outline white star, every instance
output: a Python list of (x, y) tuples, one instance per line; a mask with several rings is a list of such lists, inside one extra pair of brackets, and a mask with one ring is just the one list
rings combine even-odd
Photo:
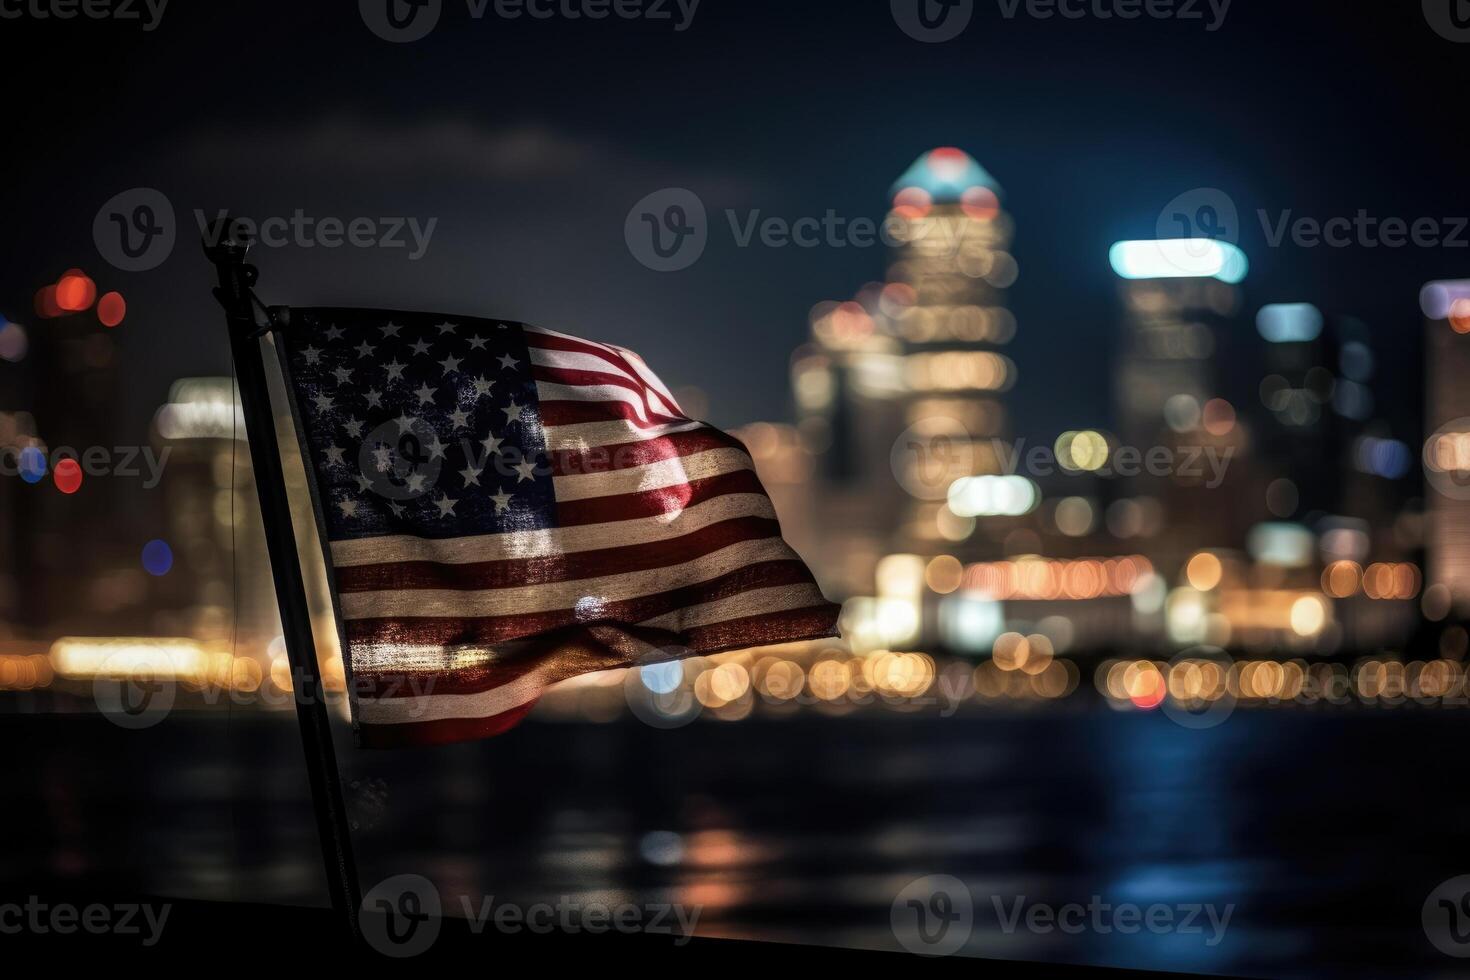
[(336, 465), (341, 465), (345, 463), (344, 454), (345, 450), (335, 445), (324, 450), (324, 454), (327, 458), (329, 464)]
[(443, 445), (436, 433), (432, 443), (427, 446), (430, 453), (429, 461), (445, 458), (445, 451), (448, 447)]
[(339, 339), (343, 336), (344, 331), (341, 327), (333, 325), (326, 330), (326, 341), (331, 341)]
[(319, 412), (324, 412), (334, 407), (334, 401), (323, 392), (315, 395), (313, 399)]
[(493, 386), (493, 382), (487, 380), (480, 376), (472, 382), (475, 388), (477, 399), (489, 395)]
[(535, 463), (529, 460), (525, 460), (520, 463), (514, 465), (513, 467), (519, 474), (518, 482), (534, 480)]
[(392, 467), (392, 451), (390, 447), (385, 444), (379, 444), (373, 451), (377, 472), (388, 472)]
[(408, 417), (404, 412), (395, 420), (400, 435), (411, 430), (414, 424), (418, 421), (416, 418)]
[(396, 359), (385, 366), (387, 373), (387, 380), (402, 380), (402, 375), (405, 365), (400, 364)]
[(515, 369), (518, 365), (518, 360), (510, 354), (507, 354), (502, 356), (498, 359), (504, 368)]
[(491, 432), (482, 442), (487, 454), (494, 453), (499, 453), (500, 447), (504, 440), (495, 436)]
[(457, 371), (459, 365), (462, 361), (458, 358), (451, 356), (439, 362), (443, 367), (446, 375)]
[(522, 415), (524, 408), (513, 401), (508, 406), (501, 410), (507, 415), (507, 424), (513, 421), (522, 421)]
[(402, 327), (390, 321), (389, 323), (382, 327), (384, 339), (397, 336)]
[(415, 355), (425, 355), (429, 353), (431, 344), (421, 339), (411, 345)]
[(382, 392), (378, 389), (369, 389), (365, 395), (366, 402), (371, 407), (381, 407)]
[(454, 515), (454, 507), (460, 501), (450, 498), (442, 494), (440, 500), (434, 502), (439, 509), (441, 518)]
[(339, 508), (342, 510), (344, 518), (351, 518), (356, 516), (359, 503), (355, 500), (346, 500), (338, 503)]
[(457, 325), (447, 321), (436, 325), (441, 335), (451, 333), (456, 329)]
[(422, 385), (415, 393), (419, 399), (420, 405), (433, 402), (436, 393), (436, 389), (431, 388), (426, 385)]
[(372, 356), (375, 352), (375, 348), (364, 339), (356, 348), (361, 358), (366, 358)]
[(359, 474), (356, 478), (359, 485), (360, 492), (366, 492), (372, 488), (372, 481), (363, 475)]
[(351, 380), (352, 371), (344, 367), (340, 367), (333, 370), (332, 373), (337, 379), (339, 384), (346, 384)]
[(503, 513), (508, 511), (512, 495), (503, 491), (497, 495), (493, 495), (489, 498), (494, 502), (496, 509), (496, 513)]
[(408, 488), (411, 493), (415, 494), (422, 493), (426, 479), (425, 475), (420, 473), (413, 473), (408, 476), (407, 481)]
[(405, 508), (401, 504), (395, 501), (390, 501), (389, 506), (395, 517), (402, 518)]
[(353, 416), (343, 423), (344, 430), (351, 436), (355, 438), (361, 438), (364, 423)]
[(309, 365), (316, 365), (319, 361), (321, 351), (313, 346), (310, 346), (302, 351), (305, 362)]
[(457, 408), (449, 417), (453, 427), (456, 429), (467, 427), (469, 416), (463, 409)]
[(465, 470), (459, 471), (464, 481), (464, 486), (468, 488), (471, 484), (479, 486), (479, 478), (484, 469), (475, 469), (468, 466)]
[(473, 350), (478, 349), (484, 349), (489, 340), (476, 336), (468, 339), (469, 349)]

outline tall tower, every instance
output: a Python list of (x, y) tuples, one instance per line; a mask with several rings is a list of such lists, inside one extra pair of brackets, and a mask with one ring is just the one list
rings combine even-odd
[[(948, 146), (925, 153), (894, 183), (887, 228), (892, 238), (892, 260), (879, 305), (885, 331), (896, 340), (904, 390), (902, 422), (914, 450), (895, 454), (910, 471), (896, 474), (910, 494), (908, 517), (895, 544), (906, 550), (922, 550), (927, 542), (956, 541), (959, 529), (943, 507), (944, 494), (959, 477), (1000, 474), (1010, 453), (1011, 426), (1003, 396), (1017, 382), (1017, 366), (1003, 351), (1016, 334), (1016, 320), (1006, 306), (1006, 290), (1018, 279), (1018, 265), (1009, 250), (1014, 230), (1012, 220), (1001, 208), (999, 184), (969, 154)], [(996, 557), (1013, 520), (982, 520), (968, 546), (975, 558)]]
[(1013, 227), (999, 205), (999, 185), (969, 155), (952, 147), (925, 152), (894, 184), (882, 239), (891, 250), (887, 279), (864, 286), (851, 301), (819, 303), (811, 313), (811, 340), (792, 357), (792, 380), (802, 441), (813, 457), (812, 487), (823, 527), (842, 533), (825, 533), (805, 553), (822, 568), (823, 581), (854, 595), (873, 589), (876, 563), (886, 554), (975, 549), (977, 557), (992, 557), (996, 549), (997, 524), (957, 517), (945, 507), (948, 489), (962, 477), (1000, 473), (1009, 430), (1003, 395), (1015, 383), (1016, 365), (1000, 351), (1015, 336), (1015, 320), (1004, 305), (1004, 294), (1018, 274), (1008, 249)]
[[(1240, 309), (1240, 284), (1249, 266), (1243, 253), (1231, 243), (1207, 239), (1116, 242), (1110, 251), (1110, 262), (1119, 279), (1124, 315), (1124, 336), (1116, 383), (1122, 442), (1146, 455), (1156, 446), (1173, 450), (1176, 460), (1185, 447), (1200, 447), (1233, 436), (1234, 408), (1218, 399), (1219, 385), (1212, 366), (1221, 329)], [(1165, 475), (1144, 471), (1127, 481), (1126, 490), (1152, 509), (1162, 508), (1164, 533), (1150, 554), (1158, 567), (1172, 570), (1198, 549), (1219, 543), (1223, 510), (1195, 476), (1177, 472)]]

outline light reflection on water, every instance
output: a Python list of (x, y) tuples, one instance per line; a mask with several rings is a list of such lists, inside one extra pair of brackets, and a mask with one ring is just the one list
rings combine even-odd
[[(1464, 870), (1466, 800), (1424, 749), (1456, 737), (1454, 716), (1436, 712), (1241, 712), (1218, 728), (1189, 732), (1159, 716), (1069, 711), (940, 718), (889, 716), (693, 725), (670, 733), (638, 725), (534, 724), (493, 741), (421, 753), (345, 754), (350, 803), (361, 819), (356, 841), (365, 884), (410, 870), (432, 878), (452, 912), (492, 894), (497, 902), (680, 903), (701, 907), (699, 934), (896, 949), (889, 908), (906, 884), (926, 874), (951, 874), (966, 883), (975, 905), (966, 954), (1160, 969), (1284, 975), (1372, 975), (1392, 964), (1442, 965), (1419, 927), (1419, 906), (1435, 884)], [(36, 764), (5, 784), (2, 828), (15, 847), (1, 879), (82, 878), (188, 897), (285, 902), (318, 902), (319, 874), (304, 784), (289, 722), (181, 718), (139, 739), (118, 739), (104, 722), (75, 717), (30, 719), (48, 730), (25, 737), (19, 746)], [(1222, 938), (1173, 932), (1007, 929), (1006, 911), (1022, 905), (1088, 903), (1095, 896), (1106, 903), (1232, 909)]]

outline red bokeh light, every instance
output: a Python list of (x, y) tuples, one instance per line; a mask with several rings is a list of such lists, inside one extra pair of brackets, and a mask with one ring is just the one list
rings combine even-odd
[(96, 298), (96, 284), (79, 269), (72, 269), (63, 274), (55, 288), (55, 300), (60, 309), (67, 312), (80, 312), (90, 308)]
[(119, 292), (113, 291), (101, 296), (97, 304), (97, 314), (99, 321), (105, 326), (110, 328), (115, 327), (121, 323), (125, 317), (127, 309), (125, 300)]
[(53, 472), (53, 478), (56, 486), (63, 494), (73, 494), (81, 487), (83, 477), (81, 467), (75, 459), (68, 458), (58, 461)]

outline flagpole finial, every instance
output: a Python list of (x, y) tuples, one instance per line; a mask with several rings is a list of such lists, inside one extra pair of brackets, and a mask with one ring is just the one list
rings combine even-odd
[(224, 308), (233, 328), (251, 336), (260, 336), (277, 326), (275, 320), (252, 290), (259, 278), (259, 269), (245, 261), (254, 242), (254, 236), (243, 222), (227, 215), (212, 221), (202, 235), (203, 251), (217, 270), (219, 282), (213, 293)]

